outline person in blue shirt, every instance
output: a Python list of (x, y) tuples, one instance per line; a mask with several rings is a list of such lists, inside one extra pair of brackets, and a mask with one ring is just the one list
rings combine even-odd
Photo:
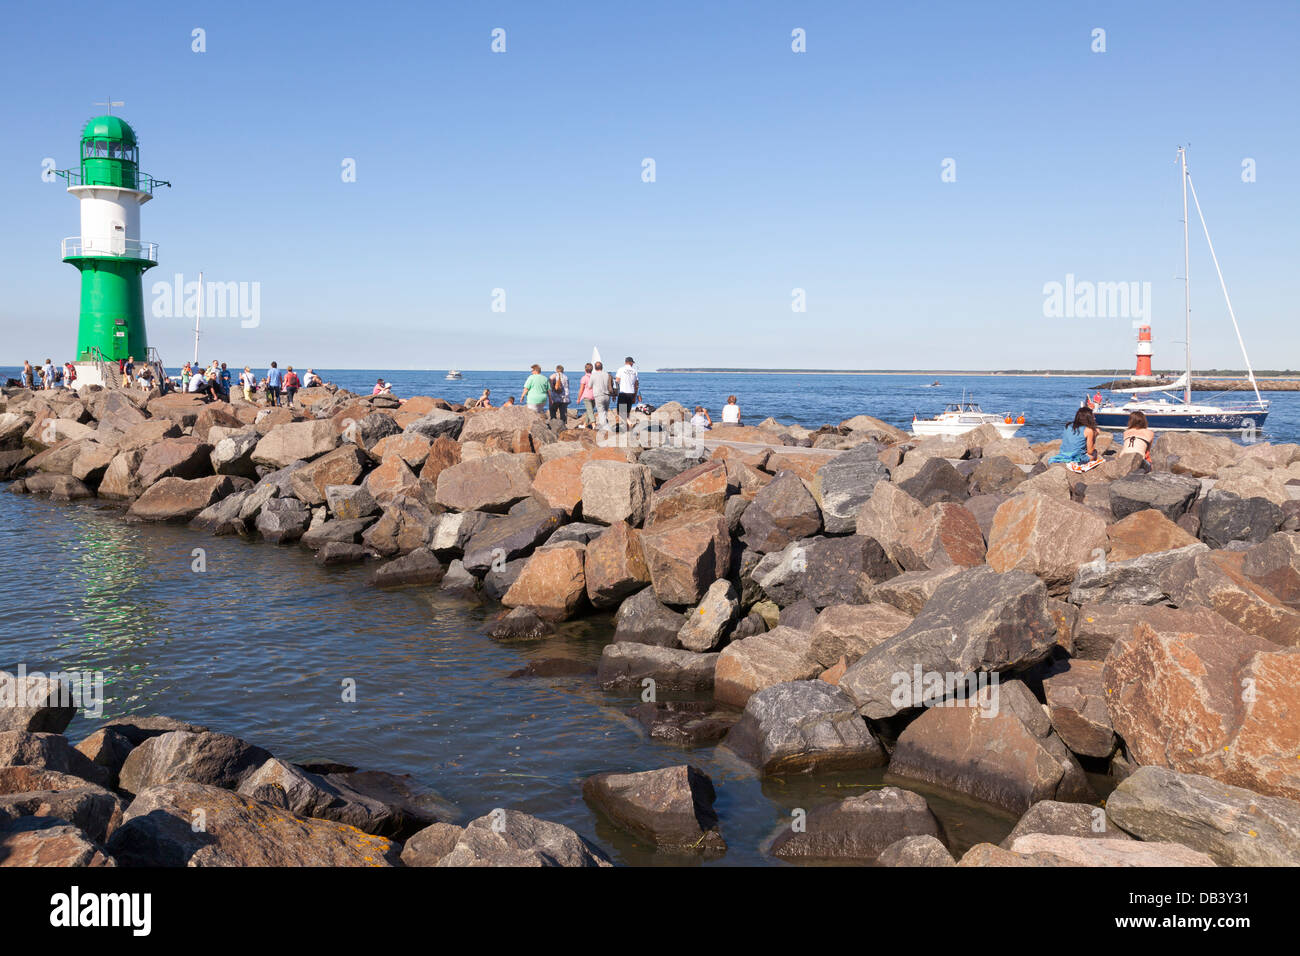
[(229, 402), (230, 398), (230, 389), (232, 381), (232, 375), (226, 363), (221, 363), (219, 376), (219, 380), (223, 401)]
[(280, 406), (280, 396), (283, 379), (283, 374), (278, 368), (277, 364), (274, 360), (270, 365), (267, 375), (267, 391), (269, 403), (275, 406)]
[(1098, 434), (1098, 428), (1092, 410), (1086, 406), (1081, 406), (1077, 411), (1071, 424), (1067, 425), (1062, 434), (1060, 452), (1049, 459), (1049, 463), (1076, 463), (1083, 464), (1098, 460), (1099, 456), (1096, 450), (1096, 441)]

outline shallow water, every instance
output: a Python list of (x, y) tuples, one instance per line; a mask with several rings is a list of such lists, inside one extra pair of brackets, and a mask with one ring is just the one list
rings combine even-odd
[[(365, 568), (321, 569), (306, 549), (211, 537), (183, 527), (124, 524), (117, 510), (84, 503), (71, 505), (0, 492), (0, 616), (8, 624), (0, 648), (0, 669), (104, 671), (106, 719), (133, 713), (170, 715), (240, 736), (292, 761), (325, 759), (415, 776), (460, 807), (466, 820), (504, 805), (571, 826), (624, 864), (770, 864), (761, 849), (799, 806), (806, 809), (881, 785), (882, 772), (762, 780), (737, 759), (713, 746), (689, 751), (648, 739), (624, 713), (637, 699), (604, 693), (587, 677), (509, 679), (507, 675), (531, 661), (564, 656), (595, 664), (613, 629), (608, 615), (571, 623), (544, 641), (506, 646), (484, 636), (484, 622), (493, 611), (422, 589), (383, 591), (368, 587)], [(685, 762), (696, 764), (713, 778), (727, 853), (720, 857), (658, 853), (600, 821), (580, 797), (581, 780), (594, 772), (652, 770)], [(932, 803), (956, 852), (982, 840), (1000, 841), (1015, 821), (936, 796)], [(77, 741), (99, 721), (79, 714), (66, 733)], [(342, 681), (356, 680), (357, 703), (342, 703)], [(206, 572), (193, 571), (196, 547), (205, 550)]]

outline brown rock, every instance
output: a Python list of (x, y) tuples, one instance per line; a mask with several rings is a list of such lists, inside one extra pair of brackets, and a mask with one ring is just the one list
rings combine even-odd
[(1115, 729), (1137, 764), (1158, 766), (1208, 777), (1270, 795), (1300, 800), (1300, 723), (1293, 716), (1300, 712), (1300, 648), (1283, 648), (1233, 627), (1211, 611), (1202, 608), (1170, 612), (1164, 620), (1139, 622), (1132, 635), (1117, 639), (1103, 667), (1107, 706)]
[(947, 567), (973, 567), (984, 563), (985, 557), (984, 537), (974, 516), (964, 506), (951, 502), (939, 502), (924, 510), (916, 522), (902, 537), (897, 546), (898, 560), (903, 568), (910, 571), (931, 570)]
[(587, 545), (585, 563), (585, 576), (587, 593), (594, 607), (605, 608), (617, 606), (622, 600), (650, 583), (650, 574), (642, 549), (641, 532), (624, 522), (616, 522)]
[(1284, 603), (1273, 594), (1249, 579), (1242, 573), (1245, 557), (1244, 552), (1208, 551), (1186, 557), (1167, 568), (1160, 576), (1160, 582), (1174, 603), (1181, 607), (1205, 606), (1212, 609), (1229, 622), (1254, 635), (1284, 646), (1300, 647), (1300, 611)]
[(368, 462), (365, 454), (353, 444), (347, 444), (330, 452), (291, 473), (289, 482), (293, 495), (310, 505), (320, 505), (326, 503), (326, 488), (331, 485), (354, 485), (364, 472)]
[(714, 674), (714, 697), (716, 702), (742, 708), (752, 695), (763, 688), (788, 681), (809, 680), (818, 676), (824, 668), (812, 657), (812, 637), (810, 633), (779, 625), (773, 630), (730, 643), (718, 656)]
[(1196, 539), (1155, 509), (1146, 509), (1133, 513), (1111, 525), (1107, 531), (1110, 544), (1109, 559), (1113, 561), (1127, 560), (1145, 554), (1184, 547), (1196, 543)]
[(583, 550), (558, 546), (540, 549), (527, 559), (519, 575), (502, 599), (502, 604), (508, 607), (528, 607), (544, 620), (559, 621), (571, 618), (581, 605), (586, 591)]
[(1107, 541), (1105, 521), (1091, 510), (1081, 505), (1036, 493), (1018, 494), (1000, 506), (996, 514), (988, 545), (988, 562), (998, 573), (1016, 569), (1028, 571), (1042, 578), (1050, 587), (1069, 585), (1080, 566), (1104, 554)]
[(461, 511), (483, 511), (491, 513), (504, 513), (514, 504), (530, 496), (533, 480), (538, 471), (539, 461), (533, 454), (494, 454), (487, 457), (471, 460), (464, 460), (443, 470), (438, 477), (435, 502), (450, 510)]
[(648, 510), (653, 488), (653, 477), (648, 466), (619, 461), (597, 459), (587, 462), (581, 469), (583, 517), (586, 521), (609, 524), (625, 521), (635, 527), (643, 523)]
[(803, 479), (793, 470), (786, 469), (778, 472), (772, 482), (765, 486), (746, 509), (741, 519), (747, 545), (754, 550), (763, 553), (778, 552), (794, 541), (816, 534), (821, 528), (821, 512)]
[(652, 497), (647, 521), (652, 524), (658, 521), (665, 520), (693, 511), (723, 513), (729, 488), (728, 465), (721, 461), (709, 461), (689, 469), (666, 481)]
[(446, 436), (438, 436), (431, 443), (422, 468), (419, 475), (422, 481), (435, 486), (442, 471), (461, 462), (461, 445), (456, 441)]
[(875, 538), (893, 561), (899, 562), (899, 547), (903, 538), (918, 521), (925, 510), (925, 506), (891, 482), (880, 482), (875, 485), (872, 495), (859, 511), (856, 529), (858, 534)]
[(165, 439), (146, 448), (137, 470), (137, 475), (142, 487), (147, 488), (162, 478), (169, 477), (191, 479), (204, 477), (212, 473), (211, 460), (212, 446), (194, 437), (184, 436), (179, 438)]
[(193, 518), (201, 511), (235, 491), (234, 480), (229, 476), (213, 476), (189, 480), (171, 477), (162, 479), (152, 485), (131, 505), (128, 514), (133, 517), (150, 521), (187, 521)]
[(656, 595), (665, 603), (682, 606), (696, 604), (714, 581), (726, 575), (731, 563), (731, 539), (723, 516), (704, 512), (691, 512), (676, 518), (665, 520), (642, 532), (641, 539), (645, 560)]
[(1043, 682), (1049, 715), (1053, 727), (1071, 752), (1093, 757), (1108, 757), (1115, 749), (1115, 736), (1107, 710), (1101, 661), (1073, 660), (1058, 664)]
[[(282, 468), (298, 460), (310, 460), (334, 449), (339, 443), (339, 434), (328, 420), (313, 420), (301, 422), (288, 422), (272, 426), (258, 443), (252, 454), (252, 459), (255, 463), (275, 468)], [(288, 411), (286, 408), (272, 411)]]
[(869, 650), (899, 633), (911, 623), (913, 616), (886, 603), (859, 605), (831, 605), (821, 612), (811, 630), (810, 654), (822, 667), (834, 667), (837, 661), (843, 663), (845, 669)]

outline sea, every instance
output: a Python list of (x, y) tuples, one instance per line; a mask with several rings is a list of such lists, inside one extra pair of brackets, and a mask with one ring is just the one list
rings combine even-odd
[[(76, 741), (105, 719), (133, 714), (166, 714), (245, 738), (292, 762), (329, 761), (409, 775), (457, 806), (462, 823), (501, 807), (512, 807), (570, 826), (625, 865), (771, 865), (765, 847), (799, 812), (883, 785), (882, 771), (764, 779), (722, 747), (684, 748), (649, 739), (627, 713), (640, 699), (600, 690), (591, 674), (560, 677), (512, 677), (531, 662), (563, 657), (594, 667), (614, 628), (607, 613), (567, 623), (543, 641), (501, 644), (485, 635), (496, 608), (450, 598), (430, 589), (379, 590), (369, 586), (366, 567), (320, 568), (302, 547), (208, 536), (182, 527), (123, 523), (118, 509), (93, 501), (70, 504), (0, 492), (0, 616), (7, 624), (0, 645), (0, 669), (100, 673), (105, 687), (101, 714), (79, 713), (67, 732)], [(1069, 377), (953, 376), (928, 389), (935, 376), (645, 373), (641, 376), (645, 401), (705, 405), (715, 412), (734, 393), (749, 423), (771, 417), (812, 427), (865, 412), (904, 428), (914, 414), (932, 414), (965, 394), (990, 411), (1026, 416), (1025, 436), (1035, 441), (1055, 437), (1095, 380)], [(616, 829), (583, 802), (580, 783), (591, 773), (646, 770), (690, 762), (712, 777), (727, 853), (717, 856), (657, 851)], [(361, 392), (382, 376), (399, 396), (431, 393), (458, 402), (490, 388), (495, 400), (520, 391), (524, 372), (473, 372), (451, 383), (442, 372), (321, 370), (324, 379)], [(944, 794), (924, 791), (956, 853), (980, 841), (1001, 841), (1015, 820)], [(1274, 393), (1267, 431), (1276, 441), (1300, 438), (1300, 393)]]

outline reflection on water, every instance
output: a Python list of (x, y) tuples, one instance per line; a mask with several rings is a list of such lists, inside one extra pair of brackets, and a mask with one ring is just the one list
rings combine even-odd
[[(512, 679), (506, 676), (532, 661), (563, 656), (594, 665), (613, 630), (608, 616), (570, 623), (544, 641), (505, 647), (482, 634), (490, 610), (421, 589), (381, 591), (368, 587), (365, 568), (321, 569), (304, 549), (212, 537), (182, 528), (123, 523), (118, 511), (90, 504), (70, 505), (0, 492), (0, 573), (7, 585), (0, 602), (7, 635), (0, 645), (0, 668), (103, 670), (106, 719), (132, 713), (167, 714), (248, 739), (291, 761), (329, 760), (413, 775), (476, 817), (498, 806), (514, 807), (572, 827), (625, 863), (733, 865), (767, 863), (760, 850), (796, 807), (807, 808), (880, 785), (881, 773), (759, 780), (747, 766), (712, 746), (689, 752), (648, 740), (624, 712), (636, 699), (604, 694), (588, 676)], [(581, 780), (590, 774), (654, 769), (689, 760), (713, 778), (728, 853), (715, 859), (656, 853), (599, 820), (580, 797)], [(957, 850), (983, 839), (1000, 840), (1013, 823), (942, 800), (932, 800)], [(79, 715), (67, 732), (77, 740), (98, 723)], [(356, 681), (356, 703), (343, 702), (344, 680)], [(206, 571), (194, 572), (195, 548), (203, 548)]]

